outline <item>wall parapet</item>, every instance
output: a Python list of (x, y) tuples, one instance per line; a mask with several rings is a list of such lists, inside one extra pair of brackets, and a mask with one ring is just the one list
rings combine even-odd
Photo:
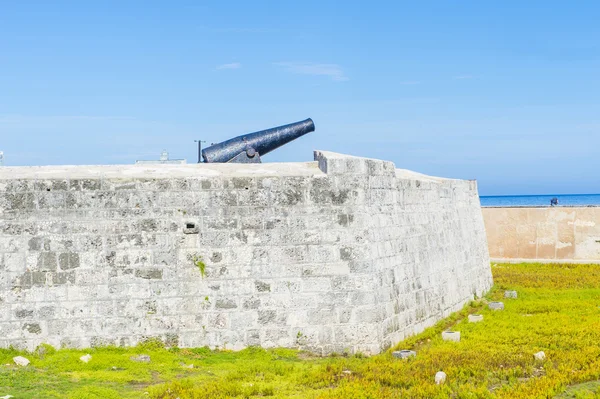
[(271, 164), (85, 166), (4, 168), (0, 171), (0, 266), (4, 271), (0, 284), (0, 345), (32, 349), (41, 343), (72, 347), (103, 345), (133, 345), (149, 337), (161, 337), (168, 345), (224, 347), (234, 349), (258, 345), (296, 347), (319, 353), (344, 352), (376, 353), (434, 323), (491, 288), (491, 272), (475, 182), (435, 178), (395, 168), (391, 162), (316, 151), (315, 162)]

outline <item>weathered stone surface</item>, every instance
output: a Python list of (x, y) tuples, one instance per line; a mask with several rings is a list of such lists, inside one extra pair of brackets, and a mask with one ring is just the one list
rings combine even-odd
[(498, 311), (499, 310), (504, 310), (504, 303), (502, 302), (490, 302), (488, 305), (488, 307), (492, 310)]
[(42, 329), (40, 325), (37, 323), (26, 323), (23, 325), (23, 329), (32, 334), (40, 334), (42, 333)]
[(545, 360), (546, 356), (544, 352), (545, 351), (540, 351), (536, 353), (535, 352), (534, 357), (537, 361), (538, 360), (542, 361)]
[(81, 265), (80, 264), (79, 254), (75, 253), (61, 253), (59, 256), (59, 263), (60, 269), (65, 270), (67, 270), (77, 268)]
[(347, 352), (377, 353), (457, 310), (476, 296), (481, 297), (491, 286), (491, 275), (476, 182), (435, 178), (395, 168), (393, 163), (316, 151), (316, 162), (250, 165), (214, 164), (194, 165), (0, 168), (0, 265), (5, 277), (0, 304), (0, 328), (11, 333), (1, 340), (2, 345), (26, 345), (31, 351), (41, 343), (73, 347), (138, 344), (153, 336), (169, 346), (239, 349), (252, 345), (297, 347), (320, 353)]
[(507, 298), (516, 299), (518, 295), (517, 292), (518, 291), (511, 291), (507, 290), (506, 292), (505, 290), (504, 297)]

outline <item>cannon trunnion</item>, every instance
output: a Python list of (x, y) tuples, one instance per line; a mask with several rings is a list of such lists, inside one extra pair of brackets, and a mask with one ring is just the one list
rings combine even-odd
[(315, 130), (314, 122), (310, 118), (303, 121), (264, 130), (239, 136), (211, 146), (202, 150), (202, 157), (205, 163), (261, 163), (260, 157), (285, 144)]

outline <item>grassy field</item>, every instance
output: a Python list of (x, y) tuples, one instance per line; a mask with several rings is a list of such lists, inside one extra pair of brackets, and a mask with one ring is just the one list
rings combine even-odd
[[(578, 265), (502, 264), (492, 266), (496, 286), (490, 294), (422, 333), (399, 344), (397, 348), (417, 350), (417, 357), (409, 360), (394, 359), (389, 352), (369, 358), (359, 356), (319, 358), (292, 350), (266, 350), (252, 348), (239, 352), (210, 351), (206, 349), (165, 349), (153, 342), (134, 348), (104, 348), (85, 350), (60, 350), (44, 347), (32, 354), (0, 349), (0, 397), (9, 394), (17, 398), (181, 398), (258, 398), (262, 397), (321, 398), (553, 398), (600, 398), (600, 265)], [(461, 332), (461, 343), (443, 342), (440, 333), (450, 327)], [(32, 360), (27, 368), (16, 368), (11, 359), (19, 354)], [(491, 300), (504, 300), (505, 311), (491, 312), (485, 304)], [(434, 383), (434, 374), (441, 369), (447, 374), (447, 382), (441, 386)], [(467, 323), (468, 313), (482, 313), (485, 319), (480, 323)], [(151, 357), (151, 363), (133, 362), (130, 357), (145, 353)], [(502, 299), (505, 289), (518, 290), (518, 299)], [(543, 350), (547, 356), (544, 361), (535, 360), (533, 354)], [(86, 364), (78, 360), (85, 353), (92, 354), (92, 360)]]

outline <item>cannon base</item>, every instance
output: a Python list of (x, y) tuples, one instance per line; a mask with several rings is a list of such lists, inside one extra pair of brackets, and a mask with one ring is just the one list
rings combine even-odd
[[(234, 157), (229, 161), (226, 163), (261, 163), (261, 159), (259, 153), (257, 152), (247, 151), (243, 151)], [(250, 155), (248, 155), (253, 153), (255, 155), (251, 156)]]

